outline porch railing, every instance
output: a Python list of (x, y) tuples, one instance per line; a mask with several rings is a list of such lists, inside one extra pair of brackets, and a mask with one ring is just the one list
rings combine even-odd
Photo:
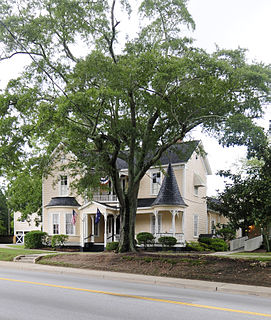
[(118, 200), (116, 195), (110, 194), (94, 194), (93, 196), (93, 200), (96, 201), (108, 202), (111, 201), (116, 201)]
[[(158, 240), (160, 237), (169, 236), (175, 237), (177, 239), (177, 243), (183, 243), (181, 244), (185, 243), (184, 234), (182, 233), (174, 233), (176, 234), (170, 233), (156, 233), (156, 237), (155, 242), (158, 243)], [(155, 234), (154, 235), (155, 237)]]

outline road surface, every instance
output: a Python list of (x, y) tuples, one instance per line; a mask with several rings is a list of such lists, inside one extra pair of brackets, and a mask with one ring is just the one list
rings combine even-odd
[(46, 320), (50, 319), (63, 320), (81, 320), (92, 319), (98, 320), (115, 319), (148, 320), (152, 319), (159, 320), (203, 320), (217, 319), (221, 320), (228, 319), (234, 320), (251, 319), (271, 319), (271, 299), (267, 298), (248, 295), (227, 294), (218, 292), (212, 292), (141, 283), (132, 283), (125, 281), (100, 279), (72, 274), (59, 274), (51, 272), (21, 270), (0, 266), (0, 320)]

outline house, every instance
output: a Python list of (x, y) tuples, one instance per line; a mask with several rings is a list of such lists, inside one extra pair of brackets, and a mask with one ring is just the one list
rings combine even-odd
[(20, 212), (15, 212), (14, 215), (14, 236), (13, 243), (20, 244), (24, 244), (24, 236), (30, 231), (37, 230), (41, 230), (42, 226), (41, 225), (41, 218), (38, 214), (34, 213), (27, 218), (28, 219), (22, 219), (21, 214)]
[[(170, 235), (177, 238), (177, 247), (183, 247), (189, 241), (197, 240), (199, 234), (209, 232), (206, 200), (207, 178), (211, 171), (206, 154), (202, 150), (202, 145), (200, 141), (189, 141), (176, 144), (169, 152), (161, 157), (159, 166), (151, 167), (141, 181), (138, 197), (138, 206), (136, 218), (135, 234), (145, 231), (153, 233), (157, 240), (161, 236)], [(69, 238), (67, 245), (79, 246), (82, 248), (94, 250), (105, 247), (108, 242), (118, 241), (120, 228), (119, 207), (118, 201), (109, 179), (101, 179), (101, 185), (98, 191), (95, 191), (91, 200), (84, 199), (76, 194), (72, 187), (73, 178), (66, 165), (72, 155), (63, 155), (54, 159), (52, 173), (43, 179), (42, 197), (43, 207), (42, 219), (43, 223), (43, 230), (50, 235), (61, 234), (67, 234)], [(119, 172), (124, 189), (128, 179), (128, 170), (125, 161), (119, 161)]]

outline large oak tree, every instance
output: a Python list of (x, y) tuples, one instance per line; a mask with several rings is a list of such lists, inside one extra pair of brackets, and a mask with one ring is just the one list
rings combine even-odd
[[(132, 14), (135, 6), (129, 0), (93, 1), (57, 0), (30, 1), (16, 0), (0, 4), (0, 16), (1, 20), (0, 41), (4, 49), (2, 60), (9, 59), (19, 54), (31, 57), (31, 62), (20, 77), (10, 82), (1, 98), (1, 134), (2, 166), (6, 167), (7, 162), (15, 167), (24, 156), (25, 150), (33, 150), (35, 146), (43, 146), (43, 155), (48, 154), (61, 140), (67, 150), (76, 155), (75, 167), (80, 168), (82, 176), (81, 185), (86, 186), (93, 182), (95, 175), (105, 174), (111, 177), (120, 204), (121, 232), (119, 251), (135, 250), (134, 233), (137, 199), (140, 181), (150, 167), (158, 163), (161, 155), (177, 142), (184, 139), (194, 128), (201, 126), (205, 130), (216, 133), (224, 144), (251, 144), (251, 131), (257, 142), (261, 141), (262, 131), (253, 125), (253, 119), (262, 115), (262, 106), (269, 99), (270, 69), (260, 64), (247, 64), (244, 50), (218, 50), (211, 54), (192, 46), (192, 41), (184, 36), (184, 27), (194, 28), (194, 22), (187, 9), (187, 0), (151, 0), (137, 1), (139, 27), (136, 35), (132, 37), (123, 21)], [(121, 186), (118, 168), (118, 160), (126, 161), (128, 168), (128, 186), (124, 191)]]

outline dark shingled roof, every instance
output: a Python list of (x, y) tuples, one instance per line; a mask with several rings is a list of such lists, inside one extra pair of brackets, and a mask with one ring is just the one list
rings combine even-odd
[(52, 197), (47, 207), (58, 206), (63, 206), (76, 207), (80, 207), (80, 205), (76, 200), (74, 197)]
[(154, 202), (155, 198), (140, 198), (137, 200), (137, 204), (138, 208), (149, 207), (151, 207), (153, 202)]
[[(184, 163), (188, 161), (199, 144), (200, 143), (199, 139), (194, 141), (189, 141), (185, 142), (177, 143), (171, 147), (163, 154), (158, 162), (159, 165), (165, 165), (171, 162), (172, 163)], [(127, 164), (124, 160), (120, 159), (117, 159), (117, 167), (119, 170), (128, 168)], [(149, 156), (151, 157), (151, 153)]]
[(158, 195), (154, 202), (153, 202), (152, 206), (165, 205), (172, 205), (187, 206), (184, 201), (180, 193), (174, 171), (171, 165), (171, 163), (169, 163), (167, 171), (167, 173), (164, 179)]

